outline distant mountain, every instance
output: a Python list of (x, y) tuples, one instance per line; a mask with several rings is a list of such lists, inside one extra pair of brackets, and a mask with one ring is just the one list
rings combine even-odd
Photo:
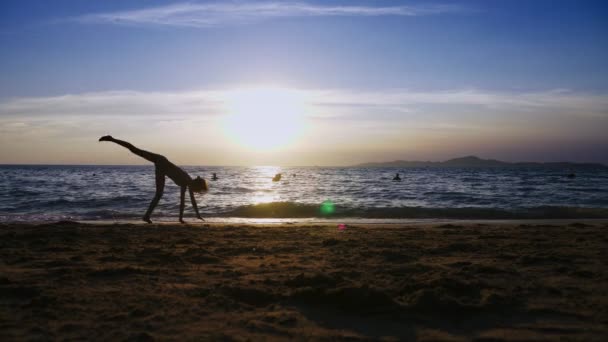
[(562, 162), (549, 162), (545, 163), (533, 162), (517, 162), (513, 163), (500, 161), (491, 159), (484, 159), (474, 156), (467, 156), (465, 157), (456, 158), (441, 162), (421, 161), (409, 161), (399, 160), (388, 162), (373, 162), (354, 165), (356, 167), (401, 167), (405, 168), (412, 167), (541, 167), (564, 168), (580, 167), (591, 168), (608, 168), (608, 166), (597, 163), (584, 163)]

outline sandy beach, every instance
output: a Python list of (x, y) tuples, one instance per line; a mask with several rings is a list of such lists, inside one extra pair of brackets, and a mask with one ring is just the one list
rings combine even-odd
[(5, 341), (37, 339), (116, 340), (353, 340), (492, 341), (602, 340), (608, 333), (608, 236), (608, 221), (545, 223), (516, 222), (482, 223), (456, 221), (448, 223), (374, 225), (353, 223), (340, 232), (334, 224), (309, 223), (264, 225), (215, 223), (207, 224), (87, 224), (71, 222), (48, 224), (0, 224), (0, 339)]

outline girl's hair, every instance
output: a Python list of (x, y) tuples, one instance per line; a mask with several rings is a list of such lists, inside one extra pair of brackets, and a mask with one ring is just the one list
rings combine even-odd
[(190, 185), (191, 190), (197, 192), (204, 192), (208, 191), (208, 186), (206, 180), (202, 178), (200, 176), (192, 180), (192, 181)]

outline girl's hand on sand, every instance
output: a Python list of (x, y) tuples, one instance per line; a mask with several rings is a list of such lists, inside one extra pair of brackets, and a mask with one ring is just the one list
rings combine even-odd
[(101, 141), (110, 141), (114, 138), (110, 135), (107, 135), (102, 137), (98, 140)]

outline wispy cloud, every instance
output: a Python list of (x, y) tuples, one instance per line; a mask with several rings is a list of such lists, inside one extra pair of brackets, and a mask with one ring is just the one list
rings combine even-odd
[[(447, 91), (412, 91), (405, 89), (389, 89), (381, 91), (362, 91), (343, 89), (310, 90), (306, 89), (289, 89), (277, 88), (298, 98), (300, 102), (308, 104), (310, 115), (327, 114), (340, 112), (347, 116), (352, 110), (365, 110), (371, 115), (376, 115), (385, 111), (397, 111), (405, 115), (429, 106), (441, 106), (446, 113), (456, 111), (458, 107), (490, 114), (496, 111), (514, 114), (518, 113), (557, 114), (569, 113), (572, 117), (608, 117), (608, 96), (604, 94), (579, 93), (567, 90), (553, 90), (530, 92), (493, 92), (471, 89)], [(0, 119), (29, 117), (33, 118), (64, 117), (68, 116), (83, 117), (101, 116), (106, 117), (130, 116), (157, 117), (170, 118), (195, 116), (199, 118), (226, 114), (226, 105), (234, 100), (234, 93), (250, 92), (252, 88), (240, 88), (238, 89), (200, 90), (173, 92), (110, 91), (46, 97), (27, 97), (8, 99), (0, 102)]]
[(221, 102), (221, 92), (213, 91), (167, 92), (110, 91), (101, 92), (74, 94), (46, 97), (27, 97), (10, 99), (0, 103), (0, 117), (35, 117), (40, 118), (58, 116), (74, 116), (87, 117), (98, 116), (109, 117), (140, 116), (153, 117), (157, 116), (166, 117), (200, 115), (213, 115), (218, 113), (218, 106)]
[(361, 17), (382, 16), (420, 16), (460, 12), (465, 11), (463, 7), (452, 4), (440, 4), (389, 6), (382, 7), (370, 6), (327, 5), (302, 2), (273, 2), (182, 3), (164, 6), (113, 12), (90, 14), (82, 16), (76, 19), (83, 22), (140, 25), (155, 25), (202, 28), (254, 22), (276, 18), (299, 17), (357, 16)]
[(564, 89), (555, 89), (543, 91), (523, 92), (494, 92), (471, 89), (427, 92), (413, 91), (405, 89), (390, 89), (381, 91), (371, 91), (329, 90), (325, 92), (321, 92), (322, 96), (317, 97), (321, 104), (346, 106), (347, 105), (355, 106), (359, 105), (364, 106), (383, 106), (404, 107), (422, 105), (475, 106), (482, 107), (486, 110), (505, 109), (515, 112), (528, 112), (536, 110), (550, 110), (556, 112), (568, 111), (578, 115), (593, 113), (606, 113), (608, 101), (603, 94), (591, 94), (579, 93)]

